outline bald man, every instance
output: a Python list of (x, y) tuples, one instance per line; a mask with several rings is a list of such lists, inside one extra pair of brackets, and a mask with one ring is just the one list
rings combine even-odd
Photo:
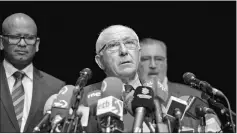
[(2, 34), (0, 37), (0, 50), (3, 50), (4, 54), (4, 60), (0, 64), (0, 84), (1, 90), (0, 107), (1, 113), (0, 111), (1, 121), (0, 132), (9, 132), (13, 133), (20, 132), (32, 132), (34, 127), (39, 123), (43, 116), (43, 109), (46, 101), (52, 94), (56, 94), (65, 84), (64, 82), (46, 73), (35, 68), (32, 63), (33, 58), (35, 53), (39, 51), (40, 38), (37, 35), (37, 27), (33, 19), (27, 15), (22, 13), (16, 13), (11, 15), (4, 20), (2, 24)]
[[(105, 73), (107, 77), (116, 77), (122, 80), (123, 83), (131, 85), (135, 89), (141, 85), (137, 72), (139, 60), (140, 60), (140, 50), (139, 39), (136, 33), (131, 28), (121, 25), (113, 25), (104, 29), (100, 34), (97, 40), (96, 45), (96, 53), (95, 60), (98, 65)], [(84, 89), (84, 93), (81, 102), (84, 106), (88, 106), (87, 99), (89, 93), (95, 90), (101, 90), (101, 86), (102, 82), (101, 82), (86, 86)], [(124, 132), (132, 132), (132, 127), (134, 118), (129, 112), (125, 112), (123, 118), (124, 128)], [(95, 115), (90, 115), (89, 124), (88, 122), (87, 132), (101, 132), (101, 129), (98, 128), (98, 123)], [(149, 130), (145, 123), (143, 123), (143, 132), (149, 132)]]

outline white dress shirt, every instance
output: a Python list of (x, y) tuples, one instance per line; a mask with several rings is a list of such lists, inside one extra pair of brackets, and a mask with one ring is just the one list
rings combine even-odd
[[(20, 130), (20, 132), (23, 132), (24, 130), (25, 125), (28, 117), (31, 105), (32, 96), (33, 86), (33, 67), (32, 63), (25, 68), (22, 71), (26, 74), (22, 81), (22, 82), (24, 89), (25, 95), (24, 102), (23, 115), (22, 120), (22, 124)], [(12, 94), (13, 87), (15, 82), (15, 79), (13, 75), (16, 71), (19, 71), (14, 66), (4, 59), (3, 64), (3, 65), (5, 69), (6, 75), (9, 87), (10, 93)]]

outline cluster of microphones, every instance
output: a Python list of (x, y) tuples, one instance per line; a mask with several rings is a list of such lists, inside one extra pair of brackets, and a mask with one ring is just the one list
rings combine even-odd
[[(217, 108), (224, 117), (229, 119), (220, 123), (216, 118), (216, 124), (211, 123), (214, 118), (207, 118), (207, 114), (217, 115), (216, 111), (209, 107), (207, 103), (198, 97), (192, 96), (178, 98), (171, 95), (166, 106), (163, 105), (167, 98), (168, 92), (160, 85), (159, 81), (156, 77), (143, 83), (135, 89), (130, 85), (124, 84), (119, 78), (113, 77), (108, 77), (103, 80), (101, 87), (101, 89), (95, 89), (87, 94), (85, 101), (86, 105), (81, 105), (80, 101), (82, 97), (84, 88), (88, 80), (92, 77), (92, 73), (90, 69), (86, 68), (80, 72), (80, 76), (77, 81), (75, 86), (71, 85), (67, 85), (62, 88), (59, 93), (51, 96), (46, 102), (44, 109), (44, 116), (42, 119), (34, 129), (33, 132), (68, 133), (87, 133), (86, 128), (90, 125), (88, 121), (91, 116), (96, 117), (97, 126), (100, 132), (107, 133), (121, 133), (126, 132), (143, 133), (143, 124), (145, 123), (151, 133), (156, 133), (160, 132), (164, 133), (171, 132), (181, 133), (182, 132), (187, 133), (194, 132), (194, 129), (184, 127), (182, 121), (185, 115), (186, 115), (200, 121), (200, 132), (204, 133), (208, 131), (204, 128), (211, 125), (216, 128), (216, 132), (222, 132), (227, 128), (232, 130), (228, 132), (235, 132), (235, 125), (233, 120), (236, 116), (229, 106), (227, 108), (222, 104), (213, 99), (213, 96), (221, 97), (225, 97), (222, 92), (214, 88), (206, 82), (196, 79), (192, 73), (185, 73), (183, 76), (184, 82), (193, 87), (202, 91), (205, 96), (207, 101)], [(134, 118), (132, 126), (132, 130), (126, 131), (123, 121), (124, 114), (131, 114)]]

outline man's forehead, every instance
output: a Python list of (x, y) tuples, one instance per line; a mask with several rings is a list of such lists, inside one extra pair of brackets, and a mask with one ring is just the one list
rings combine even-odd
[(150, 55), (157, 56), (162, 56), (160, 55), (165, 56), (165, 51), (161, 44), (157, 44), (153, 43), (155, 44), (150, 44), (142, 45), (141, 48), (141, 56), (146, 56)]

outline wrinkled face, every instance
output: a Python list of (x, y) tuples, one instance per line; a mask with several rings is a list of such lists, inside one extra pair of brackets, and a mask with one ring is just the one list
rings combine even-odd
[(138, 42), (139, 42), (137, 38), (134, 35), (131, 30), (127, 29), (123, 29), (123, 30), (114, 31), (106, 36), (106, 44), (103, 50), (102, 51), (102, 63), (105, 69), (106, 74), (110, 76), (127, 77), (131, 77), (131, 75), (135, 75), (137, 70), (140, 56), (140, 50)]
[(141, 47), (141, 58), (138, 70), (138, 73), (141, 80), (149, 80), (154, 77), (158, 77), (158, 78), (162, 83), (166, 76), (167, 70), (167, 63), (166, 54), (164, 48), (162, 48), (162, 46), (158, 44), (149, 44)]
[[(2, 47), (4, 51), (4, 55), (7, 61), (8, 60), (10, 63), (15, 64), (27, 64), (31, 62), (35, 54), (38, 50), (39, 43), (39, 39), (36, 36), (36, 29), (35, 24), (32, 24), (32, 22), (27, 22), (27, 20), (21, 19), (15, 19), (13, 21), (7, 23), (9, 24), (4, 25), (4, 31), (3, 35), (1, 39), (2, 43)], [(33, 42), (35, 42), (34, 44), (30, 44)], [(25, 37), (23, 38), (18, 38), (20, 37)], [(19, 39), (19, 43), (18, 41)]]

